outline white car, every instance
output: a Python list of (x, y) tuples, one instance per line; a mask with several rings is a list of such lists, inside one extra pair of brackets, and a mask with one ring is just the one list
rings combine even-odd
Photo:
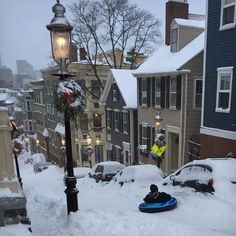
[(197, 192), (208, 192), (212, 193), (217, 190), (217, 186), (232, 185), (236, 185), (236, 159), (232, 158), (210, 158), (202, 160), (195, 160), (185, 165), (164, 179), (162, 185), (169, 185), (194, 188)]
[(126, 167), (121, 171), (113, 177), (113, 181), (118, 183), (122, 186), (126, 183), (139, 182), (143, 181), (154, 182), (158, 182), (162, 180), (165, 176), (164, 172), (159, 168), (155, 165), (148, 164), (144, 165), (135, 165)]
[(49, 168), (47, 167), (51, 165), (51, 163), (49, 162), (47, 162), (45, 156), (41, 153), (37, 153), (32, 155), (32, 160), (34, 171), (35, 173), (40, 172), (43, 170)]
[(89, 177), (93, 178), (97, 181), (96, 182), (102, 181), (109, 182), (113, 177), (114, 176), (120, 171), (124, 168), (125, 168), (125, 165), (121, 164), (120, 162), (114, 161), (108, 161), (106, 162), (101, 162), (97, 164), (92, 168), (90, 174), (89, 172)]

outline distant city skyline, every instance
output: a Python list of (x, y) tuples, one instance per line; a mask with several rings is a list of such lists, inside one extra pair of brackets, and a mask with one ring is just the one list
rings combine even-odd
[[(1, 34), (0, 41), (0, 47), (1, 61), (2, 65), (11, 68), (15, 74), (16, 70), (16, 60), (27, 60), (34, 68), (36, 70), (44, 69), (50, 64), (51, 60), (50, 37), (45, 25), (49, 23), (53, 16), (52, 7), (56, 2), (56, 0), (43, 0), (39, 1), (33, 0), (1, 0), (0, 15)], [(149, 11), (153, 14), (160, 20), (162, 37), (164, 37), (163, 26), (164, 26), (165, 6), (166, 0), (129, 0), (130, 2), (135, 3), (141, 8)], [(194, 13), (205, 14), (205, 8), (206, 0), (189, 0), (190, 13)], [(66, 15), (70, 22), (72, 18), (68, 10), (67, 5), (77, 0), (62, 0), (60, 1), (66, 8)]]

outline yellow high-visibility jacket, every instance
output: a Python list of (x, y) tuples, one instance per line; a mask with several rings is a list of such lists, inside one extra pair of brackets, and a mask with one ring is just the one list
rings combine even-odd
[(166, 149), (166, 145), (164, 145), (160, 147), (156, 144), (154, 144), (151, 149), (156, 155), (158, 158), (161, 158)]

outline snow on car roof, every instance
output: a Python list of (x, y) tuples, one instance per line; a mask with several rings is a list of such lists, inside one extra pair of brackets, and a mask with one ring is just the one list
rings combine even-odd
[(136, 165), (125, 167), (122, 171), (122, 176), (117, 176), (118, 180), (121, 181), (130, 180), (128, 179), (142, 180), (151, 178), (155, 178), (157, 180), (161, 180), (164, 176), (164, 174), (161, 169), (154, 165), (150, 164), (145, 164), (147, 165)]
[(186, 165), (191, 164), (202, 164), (209, 165), (213, 170), (213, 175), (215, 179), (227, 179), (236, 181), (236, 159), (232, 158), (206, 158), (208, 159), (200, 160), (196, 160), (189, 163)]

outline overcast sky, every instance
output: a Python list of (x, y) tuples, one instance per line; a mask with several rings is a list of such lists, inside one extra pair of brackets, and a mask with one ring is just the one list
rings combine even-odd
[[(53, 19), (52, 7), (56, 2), (56, 0), (0, 0), (0, 27), (1, 31), (0, 42), (0, 52), (2, 64), (10, 68), (16, 73), (16, 59), (24, 59), (34, 66), (35, 69), (43, 69), (49, 64), (51, 55), (49, 31), (46, 29), (46, 25)], [(132, 2), (138, 4), (140, 8), (148, 10), (156, 16), (160, 21), (162, 25), (164, 25), (165, 5), (166, 0), (129, 0)], [(205, 14), (205, 0), (188, 0), (191, 13), (196, 13)], [(76, 2), (76, 0), (61, 0), (60, 2), (65, 6), (72, 2)], [(72, 18), (67, 10), (66, 15), (69, 20)], [(162, 32), (163, 28), (161, 28)]]

